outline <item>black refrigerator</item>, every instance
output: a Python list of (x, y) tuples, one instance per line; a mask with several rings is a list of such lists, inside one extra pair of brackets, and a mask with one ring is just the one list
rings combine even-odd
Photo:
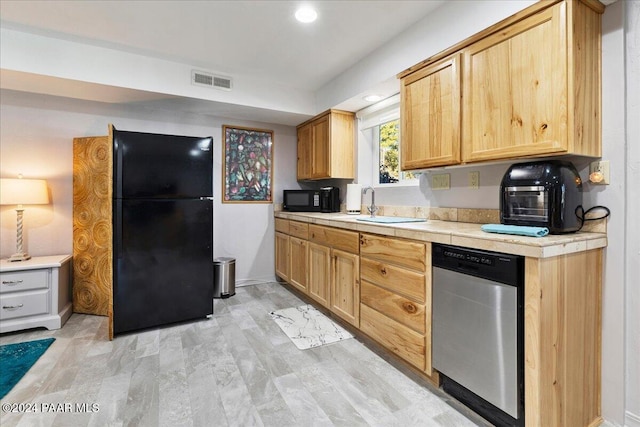
[(188, 137), (113, 130), (113, 265), (113, 330), (116, 334), (205, 317), (213, 313), (213, 199), (212, 195), (213, 141), (211, 137)]

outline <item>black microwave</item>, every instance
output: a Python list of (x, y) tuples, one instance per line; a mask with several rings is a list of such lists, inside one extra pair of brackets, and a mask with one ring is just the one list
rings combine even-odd
[(321, 212), (321, 191), (317, 190), (283, 190), (283, 210), (294, 212)]

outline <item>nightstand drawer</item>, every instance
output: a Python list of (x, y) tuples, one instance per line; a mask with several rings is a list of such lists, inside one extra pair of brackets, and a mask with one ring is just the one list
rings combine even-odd
[(40, 290), (40, 291), (11, 295), (4, 295), (0, 297), (0, 320), (5, 320), (27, 316), (46, 314), (49, 312), (48, 305), (48, 290)]
[(30, 270), (27, 271), (0, 273), (0, 293), (16, 292), (44, 288), (48, 288), (48, 270)]

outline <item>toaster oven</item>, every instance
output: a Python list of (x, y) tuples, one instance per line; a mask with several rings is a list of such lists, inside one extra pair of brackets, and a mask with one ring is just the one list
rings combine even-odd
[(500, 216), (502, 224), (515, 225), (547, 227), (551, 234), (558, 234), (574, 232), (581, 228), (582, 222), (579, 216), (582, 208), (582, 184), (581, 179), (574, 165), (567, 161), (552, 160), (517, 164), (511, 165), (501, 181)]

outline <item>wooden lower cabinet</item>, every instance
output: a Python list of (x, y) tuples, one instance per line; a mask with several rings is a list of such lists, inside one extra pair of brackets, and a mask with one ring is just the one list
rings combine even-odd
[(597, 249), (542, 259), (525, 258), (525, 425), (538, 427), (549, 426), (598, 426), (601, 422), (601, 348), (603, 249)]
[(308, 275), (308, 241), (291, 236), (289, 238), (289, 283), (304, 293), (307, 293)]
[(275, 234), (275, 269), (276, 275), (284, 280), (289, 281), (289, 236), (283, 233), (277, 232)]
[(308, 266), (309, 270), (308, 283), (308, 295), (324, 307), (329, 308), (331, 269), (331, 248), (315, 243), (309, 242), (308, 249)]
[(337, 315), (354, 326), (359, 327), (360, 321), (360, 280), (359, 257), (358, 255), (339, 250), (332, 249), (332, 267), (330, 309)]
[(365, 333), (391, 351), (422, 371), (425, 371), (425, 360), (426, 344), (424, 335), (416, 332), (365, 304), (361, 304), (361, 310), (360, 329)]
[[(431, 243), (357, 232), (322, 226), (280, 221), (276, 228), (276, 273), (341, 319), (349, 323), (437, 384), (439, 374), (432, 369), (431, 354)], [(601, 295), (603, 264), (603, 249), (596, 249), (548, 258), (525, 258), (524, 344), (525, 352), (525, 425), (529, 427), (556, 426), (596, 426), (601, 422)]]
[(361, 233), (360, 242), (361, 266), (360, 329), (395, 354), (428, 375), (432, 375), (431, 354), (431, 247), (428, 243)]

